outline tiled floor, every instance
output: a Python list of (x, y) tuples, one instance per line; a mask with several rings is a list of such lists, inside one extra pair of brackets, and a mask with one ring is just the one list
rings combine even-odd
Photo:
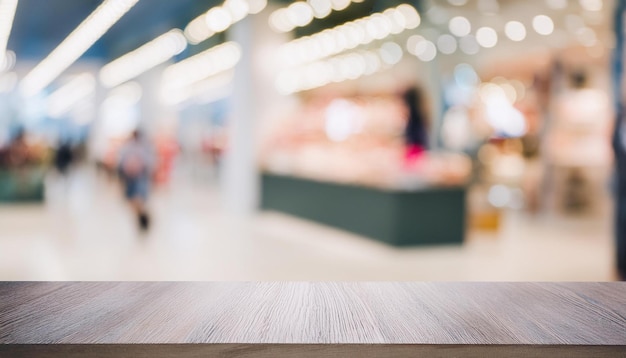
[(0, 280), (409, 280), (604, 281), (613, 279), (613, 254), (610, 217), (562, 218), (531, 217), (518, 213), (508, 213), (499, 233), (472, 232), (463, 246), (398, 249), (364, 238), (277, 213), (261, 213), (249, 219), (227, 217), (219, 209), (217, 192), (206, 186), (200, 188), (187, 182), (155, 193), (152, 203), (154, 224), (148, 235), (140, 235), (117, 187), (88, 171), (81, 171), (65, 183), (51, 179), (46, 205), (0, 205)]

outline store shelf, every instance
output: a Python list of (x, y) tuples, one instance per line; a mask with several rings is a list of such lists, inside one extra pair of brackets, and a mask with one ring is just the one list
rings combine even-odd
[(426, 187), (411, 190), (391, 189), (318, 181), (302, 178), (264, 173), (262, 177), (262, 208), (266, 210), (276, 210), (349, 231), (397, 246), (436, 244), (459, 244), (463, 242), (466, 223), (466, 206), (465, 199), (466, 189), (462, 187)]
[(346, 356), (373, 357), (458, 356), (471, 357), (503, 356), (512, 357), (623, 357), (626, 350), (626, 283), (387, 283), (283, 282), (4, 282), (0, 284), (0, 357), (120, 357), (182, 357), (227, 356), (252, 357), (325, 357)]

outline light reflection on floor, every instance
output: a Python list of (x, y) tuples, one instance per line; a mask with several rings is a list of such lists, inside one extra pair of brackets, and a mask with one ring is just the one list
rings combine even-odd
[(464, 246), (397, 249), (357, 236), (277, 213), (261, 213), (249, 219), (238, 219), (226, 216), (219, 209), (217, 192), (208, 185), (199, 185), (188, 182), (158, 191), (152, 202), (154, 224), (149, 234), (140, 235), (116, 185), (96, 177), (91, 171), (81, 171), (66, 183), (51, 179), (46, 205), (0, 205), (0, 280), (367, 280), (542, 281), (604, 281), (614, 279), (610, 217), (558, 219), (534, 218), (518, 214), (508, 214), (499, 234), (472, 232)]

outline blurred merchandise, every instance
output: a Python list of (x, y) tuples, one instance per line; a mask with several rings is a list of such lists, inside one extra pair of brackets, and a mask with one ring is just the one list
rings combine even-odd
[(44, 176), (51, 159), (52, 151), (43, 142), (30, 138), (21, 128), (12, 140), (8, 142), (6, 146), (0, 148), (0, 201), (42, 201), (44, 197)]
[(408, 119), (408, 112), (401, 99), (390, 94), (386, 95), (305, 100), (304, 104), (277, 124), (265, 144), (261, 160), (262, 168), (270, 172), (344, 183), (351, 183), (382, 187), (407, 187), (423, 185), (447, 186), (465, 184), (471, 170), (469, 159), (460, 153), (434, 152), (413, 149), (405, 144), (405, 130)]

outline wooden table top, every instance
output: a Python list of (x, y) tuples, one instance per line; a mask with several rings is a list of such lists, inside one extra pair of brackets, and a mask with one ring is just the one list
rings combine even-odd
[(3, 349), (15, 356), (34, 356), (37, 349), (54, 350), (53, 346), (102, 345), (107, 349), (129, 345), (149, 349), (164, 345), (215, 344), (230, 349), (252, 345), (274, 348), (295, 349), (309, 345), (329, 345), (329, 349), (365, 347), (367, 352), (397, 348), (398, 356), (405, 349), (415, 348), (434, 349), (438, 353), (442, 347), (506, 348), (510, 356), (536, 348), (575, 348), (587, 354), (619, 353), (626, 357), (626, 283), (421, 283), (399, 282), (2, 282), (0, 286), (0, 357)]

